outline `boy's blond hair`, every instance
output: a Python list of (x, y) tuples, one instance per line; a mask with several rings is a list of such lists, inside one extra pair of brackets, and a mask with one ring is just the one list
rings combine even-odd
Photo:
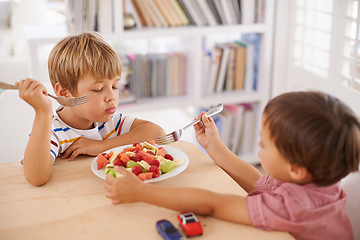
[(49, 56), (48, 63), (49, 77), (53, 87), (57, 82), (64, 88), (68, 90), (74, 95), (77, 91), (77, 84), (79, 79), (83, 76), (89, 74), (99, 80), (103, 78), (111, 79), (117, 76), (121, 77), (121, 65), (119, 57), (113, 48), (108, 44), (104, 40), (98, 33), (85, 32), (80, 34), (66, 37), (58, 42), (52, 50)]

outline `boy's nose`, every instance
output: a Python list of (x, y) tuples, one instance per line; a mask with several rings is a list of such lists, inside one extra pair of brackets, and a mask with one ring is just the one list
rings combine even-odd
[(115, 93), (117, 92), (112, 90), (107, 92), (105, 97), (105, 101), (111, 101), (115, 99), (117, 93)]

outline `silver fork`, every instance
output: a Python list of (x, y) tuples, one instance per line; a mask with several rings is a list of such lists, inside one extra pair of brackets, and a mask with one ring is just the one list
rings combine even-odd
[[(182, 128), (174, 131), (171, 133), (156, 138), (156, 143), (162, 145), (163, 145), (175, 142), (179, 140), (184, 130), (189, 127), (201, 121), (200, 117), (199, 119), (194, 120), (194, 121)], [(221, 103), (210, 109), (206, 114), (206, 116), (209, 117), (221, 112), (223, 109), (223, 104)]]
[[(83, 104), (89, 101), (90, 99), (90, 94), (85, 95), (78, 97), (73, 97), (69, 98), (65, 97), (60, 97), (54, 96), (48, 93), (48, 96), (53, 98), (59, 102), (62, 106), (69, 106), (69, 107), (78, 105)], [(19, 87), (17, 86), (2, 82), (0, 82), (0, 89), (10, 89), (19, 90)]]

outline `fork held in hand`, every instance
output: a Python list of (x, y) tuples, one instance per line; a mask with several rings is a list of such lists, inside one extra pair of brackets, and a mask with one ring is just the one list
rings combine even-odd
[[(174, 132), (161, 136), (156, 139), (156, 143), (162, 145), (163, 145), (175, 142), (179, 140), (184, 130), (189, 127), (201, 121), (200, 117), (199, 119), (194, 120), (194, 121), (182, 128), (174, 131)], [(207, 117), (210, 117), (216, 114), (221, 112), (223, 109), (223, 105), (224, 104), (220, 103), (208, 111), (206, 114)]]
[[(60, 97), (54, 96), (48, 93), (47, 95), (50, 97), (54, 98), (56, 100), (63, 106), (70, 106), (68, 107), (79, 105), (88, 102), (90, 99), (90, 94), (85, 95), (78, 97), (73, 97), (69, 98), (65, 97)], [(0, 82), (0, 89), (10, 89), (19, 90), (19, 87), (14, 85), (9, 84), (2, 82)]]

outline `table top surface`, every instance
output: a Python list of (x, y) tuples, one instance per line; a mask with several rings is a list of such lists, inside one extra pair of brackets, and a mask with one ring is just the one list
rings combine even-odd
[[(55, 162), (53, 174), (49, 182), (45, 185), (38, 187), (33, 186), (26, 181), (23, 174), (23, 168), (19, 162), (15, 162), (0, 164), (1, 177), (0, 175), (0, 239), (78, 239), (162, 239), (155, 229), (156, 222), (161, 219), (168, 219), (185, 236), (178, 226), (177, 216), (178, 212), (171, 210), (143, 203), (136, 203), (117, 205), (112, 205), (110, 200), (105, 197), (104, 180), (96, 176), (92, 171), (90, 165), (94, 158), (89, 156), (81, 156), (70, 162), (60, 159)], [(194, 143), (180, 141), (169, 145), (183, 151), (189, 158), (189, 166), (180, 174), (162, 181), (146, 184), (156, 184), (170, 186), (181, 186), (202, 188), (222, 193), (229, 193), (245, 196), (246, 192), (239, 186), (199, 148)], [(224, 221), (208, 216), (198, 216), (204, 230), (203, 234), (196, 239), (294, 239), (288, 233), (280, 232), (269, 232), (256, 229), (252, 227)]]

